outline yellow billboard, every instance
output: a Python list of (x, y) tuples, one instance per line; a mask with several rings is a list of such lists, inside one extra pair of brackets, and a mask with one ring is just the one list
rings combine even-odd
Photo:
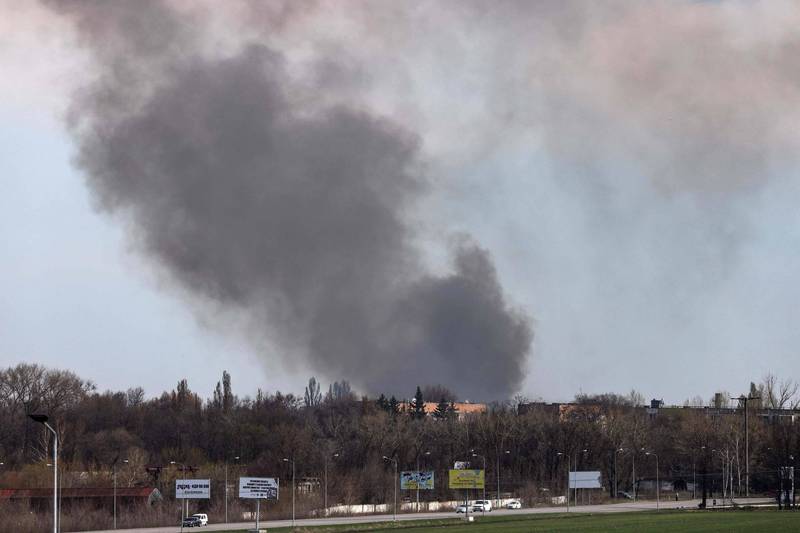
[(484, 470), (449, 470), (449, 488), (454, 489), (484, 489), (485, 475)]

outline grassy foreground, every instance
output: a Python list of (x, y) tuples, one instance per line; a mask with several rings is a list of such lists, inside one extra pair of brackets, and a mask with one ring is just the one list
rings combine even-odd
[[(314, 533), (383, 532), (406, 530), (410, 533), (436, 532), (445, 533), (487, 533), (491, 532), (514, 533), (548, 532), (625, 532), (636, 533), (646, 531), (692, 533), (726, 532), (800, 531), (800, 513), (769, 511), (742, 511), (720, 512), (675, 511), (671, 512), (637, 512), (613, 514), (595, 514), (523, 515), (507, 517), (484, 517), (469, 525), (460, 519), (426, 520), (391, 523), (380, 523), (309, 527), (298, 527), (294, 531)], [(291, 528), (271, 529), (270, 532), (289, 533)]]

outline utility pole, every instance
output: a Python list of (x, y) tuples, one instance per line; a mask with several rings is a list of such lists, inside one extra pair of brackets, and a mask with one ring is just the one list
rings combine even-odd
[(745, 496), (749, 498), (750, 477), (749, 470), (749, 429), (748, 402), (752, 400), (761, 400), (761, 396), (749, 396), (741, 395), (739, 398), (730, 398), (738, 400), (744, 405), (745, 442)]

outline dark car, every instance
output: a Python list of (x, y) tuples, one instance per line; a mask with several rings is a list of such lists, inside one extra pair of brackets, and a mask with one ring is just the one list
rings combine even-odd
[(191, 516), (186, 518), (182, 520), (182, 527), (202, 527), (202, 522), (200, 518), (195, 516)]

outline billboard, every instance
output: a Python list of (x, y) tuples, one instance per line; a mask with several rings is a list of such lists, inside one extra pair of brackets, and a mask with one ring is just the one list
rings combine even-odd
[(184, 479), (186, 480), (176, 479), (175, 499), (210, 499), (210, 479)]
[(434, 471), (402, 471), (400, 479), (400, 486), (401, 490), (434, 490)]
[(485, 479), (484, 470), (457, 470), (449, 470), (449, 488), (454, 489), (480, 489), (484, 488), (484, 481)]
[(570, 472), (569, 483), (569, 489), (597, 489), (602, 488), (601, 479), (601, 471), (577, 471), (575, 472)]
[(279, 495), (279, 481), (274, 478), (241, 477), (239, 480), (239, 497), (247, 499), (264, 499), (277, 500)]

